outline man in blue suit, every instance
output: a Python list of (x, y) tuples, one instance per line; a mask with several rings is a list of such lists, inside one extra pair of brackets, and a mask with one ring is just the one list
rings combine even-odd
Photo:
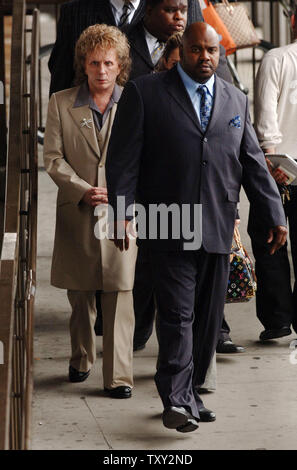
[[(242, 184), (251, 204), (257, 207), (258, 214), (266, 225), (272, 254), (285, 243), (287, 231), (282, 204), (275, 182), (270, 175), (250, 121), (247, 98), (244, 94), (214, 74), (219, 60), (219, 39), (215, 30), (205, 23), (194, 23), (187, 28), (183, 38), (180, 64), (169, 72), (140, 77), (128, 83), (120, 101), (109, 145), (106, 170), (109, 203), (114, 210), (119, 226), (126, 227), (132, 214), (121, 216), (117, 213), (117, 196), (124, 196), (126, 210), (136, 199), (149, 213), (154, 204), (175, 205), (178, 209), (188, 208), (188, 219), (180, 223), (188, 222), (188, 232), (192, 231), (195, 242), (200, 228), (203, 244), (189, 242), (188, 235), (184, 230), (180, 236), (176, 237), (176, 225), (171, 227), (167, 239), (162, 238), (158, 230), (156, 237), (149, 237), (141, 226), (142, 238), (137, 241), (148, 249), (155, 283), (154, 287), (159, 317), (159, 358), (155, 381), (164, 406), (163, 425), (181, 432), (194, 431), (203, 415), (212, 413), (206, 409), (193, 384), (202, 383), (216, 346), (222, 319), (229, 269), (229, 256), (240, 189)], [(199, 363), (199, 377), (193, 377), (193, 339), (192, 328), (196, 283), (204, 294), (200, 296), (198, 337), (194, 353)], [(114, 242), (121, 249), (126, 249), (130, 243), (127, 233), (123, 238), (115, 230)], [(197, 228), (197, 212), (202, 206), (202, 224)], [(147, 224), (148, 233), (153, 228), (148, 217)]]

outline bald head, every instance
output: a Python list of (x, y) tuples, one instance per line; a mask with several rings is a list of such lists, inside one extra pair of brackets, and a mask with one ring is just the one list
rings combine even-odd
[(192, 79), (200, 83), (206, 83), (214, 73), (218, 65), (219, 59), (219, 37), (213, 27), (203, 22), (198, 22), (192, 24), (186, 28), (182, 41), (182, 45), (180, 50), (181, 58), (181, 66)]
[(214, 41), (217, 41), (219, 45), (219, 37), (217, 33), (214, 28), (210, 25), (204, 22), (195, 22), (197, 23), (193, 23), (187, 27), (185, 31), (183, 36), (183, 40), (186, 41), (190, 39), (194, 36), (194, 37), (198, 36), (200, 37), (204, 35), (211, 36), (213, 37)]

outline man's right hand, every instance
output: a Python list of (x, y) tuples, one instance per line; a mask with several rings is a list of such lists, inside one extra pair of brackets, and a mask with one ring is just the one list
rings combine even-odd
[(285, 172), (278, 168), (274, 169), (272, 175), (273, 176), (276, 182), (280, 185), (287, 185), (288, 179), (289, 179)]
[(103, 187), (92, 187), (85, 193), (82, 199), (85, 203), (93, 207), (94, 207), (100, 204), (107, 204), (108, 202), (107, 189)]
[[(281, 170), (279, 168), (275, 168), (267, 156), (265, 156), (265, 158), (268, 168), (269, 171), (272, 176), (279, 185), (286, 185), (288, 180), (288, 176)], [(275, 154), (276, 150), (275, 147), (273, 147), (265, 149), (265, 154)]]

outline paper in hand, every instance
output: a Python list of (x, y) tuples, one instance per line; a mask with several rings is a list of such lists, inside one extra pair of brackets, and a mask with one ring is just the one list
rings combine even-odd
[(275, 169), (279, 169), (284, 173), (287, 175), (288, 179), (286, 183), (286, 184), (297, 185), (297, 163), (293, 158), (286, 154), (265, 154), (265, 157), (269, 159)]

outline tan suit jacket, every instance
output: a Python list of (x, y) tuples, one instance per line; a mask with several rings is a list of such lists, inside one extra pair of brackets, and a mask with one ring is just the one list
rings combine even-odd
[(87, 106), (73, 107), (79, 88), (75, 87), (52, 95), (49, 103), (44, 145), (44, 158), (45, 168), (58, 187), (56, 226), (51, 278), (52, 285), (61, 288), (76, 290), (102, 290), (107, 292), (132, 290), (133, 286), (135, 265), (137, 250), (135, 241), (130, 242), (130, 249), (126, 252), (121, 252), (115, 247), (113, 242), (105, 238), (100, 240), (95, 237), (94, 228), (100, 216), (107, 218), (107, 212), (103, 206), (98, 208), (98, 216), (94, 216), (94, 209), (81, 201), (86, 191), (93, 186), (106, 186), (105, 173), (106, 152), (117, 105), (114, 104), (98, 136), (97, 136), (91, 109)]

